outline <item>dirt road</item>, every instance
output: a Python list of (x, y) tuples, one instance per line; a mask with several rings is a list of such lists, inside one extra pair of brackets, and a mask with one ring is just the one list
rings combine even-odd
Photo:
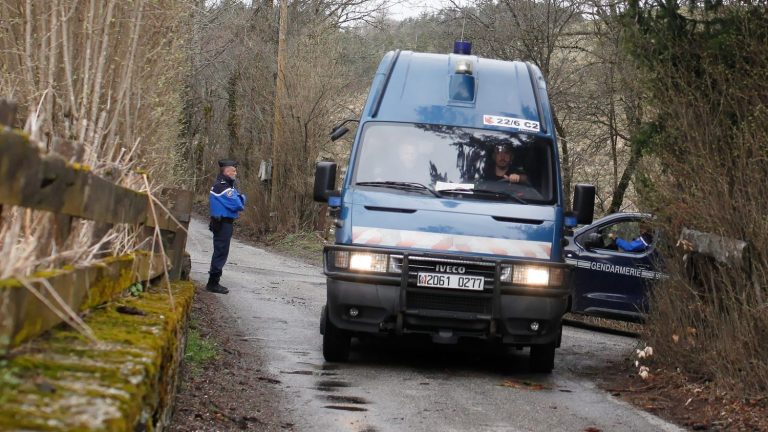
[[(565, 329), (554, 372), (550, 375), (532, 374), (527, 371), (527, 351), (502, 352), (483, 345), (437, 345), (418, 339), (400, 341), (366, 340), (354, 344), (351, 362), (343, 364), (325, 363), (321, 351), (321, 337), (318, 330), (320, 311), (325, 299), (325, 280), (321, 268), (234, 241), (222, 281), (231, 291), (229, 295), (217, 297), (234, 318), (242, 338), (253, 345), (264, 360), (263, 369), (280, 380), (283, 416), (289, 419), (296, 431), (579, 431), (590, 430), (615, 431), (675, 431), (677, 427), (616, 399), (598, 388), (590, 371), (621, 358), (635, 343), (634, 339), (571, 328)], [(193, 262), (193, 280), (205, 283), (211, 248), (211, 236), (202, 222), (192, 221), (188, 246)]]

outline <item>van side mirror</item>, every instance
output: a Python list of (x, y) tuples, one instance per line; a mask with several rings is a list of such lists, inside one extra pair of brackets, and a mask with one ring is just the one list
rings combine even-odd
[(318, 202), (328, 202), (329, 196), (335, 191), (336, 171), (337, 166), (335, 162), (318, 162), (316, 166), (313, 194), (314, 200)]
[(341, 126), (333, 129), (330, 137), (331, 141), (335, 141), (337, 140), (346, 134), (349, 130), (348, 128)]
[(578, 223), (586, 225), (591, 224), (594, 218), (595, 188), (593, 185), (583, 184), (577, 184), (574, 188), (573, 209)]
[(333, 128), (330, 135), (330, 139), (334, 142), (346, 134), (350, 130), (343, 126), (350, 122), (355, 122), (359, 123), (359, 119), (346, 119), (339, 124), (334, 127)]

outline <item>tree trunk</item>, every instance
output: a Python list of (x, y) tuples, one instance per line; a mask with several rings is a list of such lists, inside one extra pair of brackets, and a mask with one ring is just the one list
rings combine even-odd
[(281, 0), (279, 7), (279, 19), (277, 65), (277, 72), (274, 103), (274, 118), (272, 144), (272, 159), (273, 163), (272, 182), (270, 201), (270, 216), (275, 215), (275, 229), (281, 227), (285, 208), (281, 204), (280, 196), (283, 186), (285, 168), (280, 157), (285, 143), (282, 103), (285, 91), (286, 36), (288, 16), (287, 0)]
[(626, 191), (633, 176), (642, 157), (642, 145), (634, 143), (632, 145), (632, 153), (625, 169), (614, 191), (608, 213), (614, 213), (620, 211)]
[(569, 154), (568, 141), (565, 131), (557, 115), (553, 112), (553, 116), (555, 127), (561, 146), (561, 161), (564, 201), (564, 209), (569, 211), (572, 207), (571, 199), (572, 177), (572, 171), (570, 163), (570, 158)]
[(228, 119), (227, 123), (229, 138), (228, 152), (225, 156), (229, 158), (236, 154), (240, 149), (238, 110), (237, 91), (238, 82), (240, 77), (239, 72), (235, 71), (229, 80), (227, 92), (228, 94)]

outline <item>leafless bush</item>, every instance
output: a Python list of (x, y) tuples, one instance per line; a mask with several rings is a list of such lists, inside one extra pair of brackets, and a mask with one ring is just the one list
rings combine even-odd
[[(133, 171), (139, 166), (149, 171), (156, 180), (169, 182), (173, 178), (166, 168), (178, 130), (177, 123), (180, 109), (179, 84), (181, 79), (183, 54), (177, 47), (185, 41), (180, 32), (192, 0), (139, 0), (128, 2), (116, 0), (86, 0), (16, 1), (0, 0), (0, 96), (11, 98), (19, 104), (19, 123), (13, 126), (25, 129), (42, 151), (62, 151), (54, 144), (58, 138), (73, 143), (64, 156), (121, 185), (137, 189), (144, 188), (141, 177)], [(55, 238), (62, 220), (48, 213), (6, 207), (0, 217), (0, 250), (7, 253), (0, 262), (0, 277), (24, 276), (37, 269), (88, 261), (110, 251), (124, 251), (138, 245), (132, 228), (118, 227), (110, 231), (93, 229), (93, 222), (76, 221), (66, 238)]]
[[(328, 136), (332, 126), (346, 117), (358, 117), (371, 76), (356, 74), (361, 62), (358, 57), (365, 51), (359, 46), (345, 46), (343, 40), (353, 29), (341, 27), (367, 21), (379, 10), (384, 2), (378, 0), (330, 1), (323, 0), (314, 2), (297, 1), (289, 4), (286, 31), (284, 87), (278, 99), (275, 94), (278, 73), (275, 55), (277, 48), (277, 5), (255, 3), (250, 6), (239, 2), (220, 2), (195, 11), (193, 38), (187, 49), (193, 67), (186, 86), (183, 127), (178, 148), (186, 157), (178, 159), (178, 171), (186, 173), (188, 182), (200, 193), (207, 193), (215, 176), (217, 159), (231, 157), (239, 160), (238, 184), (248, 197), (247, 209), (240, 221), (248, 230), (262, 234), (271, 230), (291, 232), (316, 228), (320, 208), (312, 202), (311, 191), (315, 163), (319, 158), (330, 157), (341, 162), (347, 157), (337, 153)], [(262, 181), (257, 176), (260, 163), (272, 160), (272, 181)], [(275, 107), (280, 109), (280, 134), (275, 129)]]
[[(670, 277), (655, 288), (647, 337), (665, 363), (728, 387), (763, 393), (768, 389), (768, 260), (768, 201), (765, 197), (768, 186), (768, 83), (764, 78), (768, 68), (768, 43), (765, 28), (750, 28), (757, 20), (745, 19), (738, 24), (743, 27), (743, 39), (735, 38), (722, 42), (738, 45), (739, 55), (723, 55), (722, 51), (707, 55), (681, 69), (679, 64), (661, 70), (651, 85), (655, 100), (664, 102), (655, 106), (662, 121), (662, 133), (656, 144), (661, 158), (661, 180), (649, 191), (668, 237), (665, 265)], [(749, 242), (748, 260), (741, 266), (706, 265), (707, 270), (692, 280), (687, 273), (680, 251), (674, 248), (674, 236), (687, 227)]]

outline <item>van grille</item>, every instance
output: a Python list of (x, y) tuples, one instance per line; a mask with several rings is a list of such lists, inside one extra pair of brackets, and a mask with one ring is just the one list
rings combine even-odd
[(487, 296), (476, 295), (470, 296), (445, 295), (429, 293), (415, 292), (408, 292), (406, 298), (406, 304), (408, 309), (420, 309), (435, 310), (455, 312), (466, 312), (482, 314), (491, 314), (492, 310), (491, 298)]
[[(408, 272), (410, 279), (415, 280), (419, 272), (446, 273), (443, 271), (439, 271), (437, 267), (442, 265), (455, 266), (460, 266), (465, 268), (464, 275), (479, 276), (484, 277), (486, 284), (486, 289), (491, 288), (494, 281), (495, 273), (495, 264), (487, 262), (453, 260), (449, 259), (408, 256)], [(395, 267), (398, 271), (402, 271), (403, 256), (391, 256)]]

